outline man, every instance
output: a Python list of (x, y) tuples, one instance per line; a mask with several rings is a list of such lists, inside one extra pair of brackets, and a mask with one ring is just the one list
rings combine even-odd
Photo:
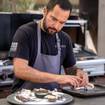
[(76, 87), (85, 86), (88, 82), (88, 78), (87, 74), (83, 71), (78, 69), (76, 71), (76, 75), (65, 75), (63, 74), (59, 75), (61, 71), (61, 65), (63, 65), (66, 74), (71, 69), (69, 68), (74, 68), (75, 63), (76, 63), (72, 49), (71, 41), (70, 38), (65, 32), (61, 31), (62, 28), (69, 17), (71, 12), (71, 5), (69, 1), (70, 0), (50, 0), (47, 5), (45, 9), (44, 7), (44, 12), (43, 17), (40, 21), (36, 22), (31, 22), (22, 26), (16, 31), (11, 47), (10, 52), (13, 53), (13, 60), (14, 68), (15, 80), (13, 86), (13, 92), (23, 88), (33, 89), (34, 88), (44, 88), (49, 89), (51, 90), (55, 88), (59, 88), (61, 86), (66, 86), (64, 85)]

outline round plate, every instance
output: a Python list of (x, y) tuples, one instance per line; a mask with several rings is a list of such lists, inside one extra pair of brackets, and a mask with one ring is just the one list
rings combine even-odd
[(27, 102), (29, 103), (25, 102), (20, 102), (15, 99), (16, 97), (16, 93), (15, 93), (13, 94), (12, 94), (7, 97), (7, 101), (12, 104), (19, 105), (63, 105), (71, 103), (73, 101), (73, 97), (70, 95), (63, 93), (64, 95), (65, 100), (56, 102), (40, 102), (42, 101), (38, 102), (34, 101), (35, 102)]

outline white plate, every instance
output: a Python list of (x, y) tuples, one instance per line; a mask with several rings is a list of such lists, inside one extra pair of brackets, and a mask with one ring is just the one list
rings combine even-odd
[(40, 99), (36, 101), (22, 102), (16, 98), (16, 93), (15, 93), (13, 94), (12, 94), (7, 97), (7, 101), (12, 104), (19, 105), (64, 105), (72, 102), (73, 101), (73, 97), (70, 95), (63, 93), (64, 94), (64, 98), (62, 100), (58, 100), (54, 102), (48, 102), (48, 100), (44, 99)]

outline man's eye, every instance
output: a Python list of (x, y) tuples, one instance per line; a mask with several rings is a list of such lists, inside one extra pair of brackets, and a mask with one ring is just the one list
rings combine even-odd
[(56, 21), (58, 20), (54, 17), (52, 17), (53, 22), (54, 21)]
[(60, 22), (60, 24), (65, 24), (65, 22)]

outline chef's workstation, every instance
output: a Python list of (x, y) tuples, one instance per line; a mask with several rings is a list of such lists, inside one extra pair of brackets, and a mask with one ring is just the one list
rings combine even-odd
[[(9, 90), (10, 89), (13, 82), (13, 67), (12, 62), (11, 60), (6, 58), (6, 54), (2, 56), (0, 64), (1, 76), (0, 86), (6, 90), (8, 90), (7, 92), (3, 91), (2, 96), (5, 92), (5, 99), (1, 99), (0, 102), (3, 104), (1, 105), (18, 104), (16, 105), (25, 104), (36, 104), (34, 105), (40, 104), (44, 104), (42, 103), (49, 104), (60, 104), (58, 105), (65, 104), (71, 104), (71, 103), (75, 105), (77, 104), (81, 104), (81, 105), (85, 103), (85, 104), (90, 102), (90, 105), (95, 101), (96, 103), (93, 104), (98, 105), (101, 100), (103, 101), (104, 99), (105, 91), (105, 87), (103, 83), (97, 84), (101, 81), (96, 81), (92, 84), (88, 85), (90, 86), (78, 88), (75, 90), (71, 87), (63, 87), (60, 91), (56, 90), (50, 91), (51, 90), (46, 90), (42, 88), (41, 89), (37, 89), (31, 90), (23, 89), (15, 94), (11, 94)], [(91, 79), (94, 80), (94, 78), (96, 78), (100, 76), (104, 76), (105, 71), (104, 68), (105, 60), (104, 58), (100, 58), (94, 53), (88, 51), (88, 48), (86, 51), (85, 47), (85, 43), (84, 46), (84, 48), (82, 48), (83, 46), (79, 44), (74, 43), (74, 51), (77, 61), (77, 66), (87, 71)], [(18, 25), (19, 22), (22, 24), (29, 21), (33, 20), (34, 15), (38, 19), (42, 18), (41, 17), (41, 15), (33, 14), (18, 14), (10, 13), (8, 14), (1, 14), (3, 20), (2, 20), (3, 22), (4, 18), (3, 16), (8, 17), (8, 16), (12, 17), (11, 22), (12, 26), (13, 25), (12, 29), (13, 29), (14, 25), (16, 28), (21, 24)], [(70, 29), (75, 28), (75, 30), (83, 28), (84, 29), (82, 33), (82, 35), (86, 36), (87, 24), (87, 20), (83, 19), (77, 19), (79, 20), (71, 19), (73, 20), (68, 20), (64, 27), (64, 30), (67, 31), (67, 29), (72, 28)], [(16, 29), (13, 30), (14, 32)], [(21, 23), (22, 20), (23, 23)], [(16, 24), (13, 24), (14, 22)], [(8, 87), (9, 89), (6, 88)], [(74, 17), (73, 15), (72, 17)], [(100, 68), (100, 72), (99, 70)], [(19, 18), (20, 17), (22, 18)], [(93, 98), (94, 97), (96, 98)]]
[[(42, 16), (41, 14), (25, 13), (0, 13), (0, 35), (1, 33), (0, 40), (0, 68), (0, 97), (1, 97), (0, 101), (1, 105), (12, 105), (10, 104), (19, 105), (100, 105), (104, 105), (105, 99), (105, 65), (105, 61), (104, 57), (99, 57), (96, 50), (93, 46), (94, 45), (88, 46), (88, 43), (92, 43), (91, 40), (87, 40), (89, 39), (91, 34), (89, 34), (89, 27), (91, 22), (92, 21), (87, 18), (89, 17), (87, 13), (88, 11), (83, 8), (82, 7), (87, 4), (87, 0), (84, 0), (85, 2), (83, 3), (83, 0), (82, 1), (81, 11), (81, 16), (80, 16), (73, 14), (70, 18), (65, 24), (63, 28), (63, 30), (69, 34), (72, 39), (73, 43), (73, 51), (75, 55), (77, 61), (76, 65), (77, 67), (82, 69), (87, 72), (89, 76), (90, 82), (86, 87), (79, 87), (74, 89), (72, 86), (67, 87), (63, 87), (59, 90), (55, 89), (51, 91), (51, 90), (46, 89), (42, 88), (30, 90), (28, 89), (23, 89), (15, 93), (11, 93), (11, 87), (13, 83), (13, 66), (11, 58), (7, 57), (9, 49), (11, 44), (12, 38), (14, 34), (18, 27), (24, 24), (33, 20), (39, 20)], [(63, 67), (62, 69), (62, 74), (63, 72)], [(90, 46), (91, 47), (93, 48), (91, 50)], [(6, 27), (5, 29), (2, 27)]]

